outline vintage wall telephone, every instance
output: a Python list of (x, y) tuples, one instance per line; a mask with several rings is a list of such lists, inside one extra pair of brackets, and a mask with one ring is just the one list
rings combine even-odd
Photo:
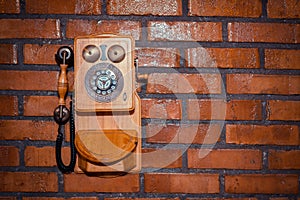
[[(78, 173), (84, 173), (138, 172), (141, 167), (141, 108), (140, 100), (135, 90), (135, 80), (136, 74), (134, 66), (134, 40), (129, 36), (121, 36), (106, 34), (104, 35), (79, 37), (75, 38), (74, 45), (74, 56), (71, 48), (66, 46), (60, 48), (55, 56), (57, 62), (60, 66), (61, 70), (58, 81), (59, 106), (54, 110), (54, 119), (59, 124), (58, 133), (56, 144), (56, 158), (58, 167), (62, 172), (67, 173), (74, 171)], [(70, 134), (71, 160), (68, 166), (64, 165), (61, 158), (61, 149), (65, 130), (65, 124), (70, 121)], [(71, 97), (70, 110), (67, 108), (65, 98), (68, 90), (67, 67), (73, 64), (74, 58), (74, 99)]]

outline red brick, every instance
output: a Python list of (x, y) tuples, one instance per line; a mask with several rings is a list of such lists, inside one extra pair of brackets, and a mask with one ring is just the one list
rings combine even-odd
[(219, 149), (215, 150), (209, 149), (188, 149), (188, 168), (198, 168), (205, 169), (209, 168), (220, 169), (261, 169), (262, 165), (262, 153), (260, 150), (240, 149), (242, 150), (228, 149)]
[(0, 185), (0, 191), (3, 192), (58, 192), (58, 180), (57, 175), (56, 173), (46, 172), (0, 172), (0, 177), (2, 177), (2, 179)]
[(203, 68), (216, 68), (214, 67), (223, 68), (259, 68), (259, 56), (258, 49), (238, 48), (204, 48), (201, 47), (197, 48), (190, 48), (185, 51), (186, 66), (190, 67)]
[(115, 199), (122, 200), (135, 200), (133, 199), (140, 200), (180, 200), (180, 199), (179, 197), (169, 198), (135, 198), (137, 197), (131, 198), (123, 198), (117, 197), (115, 198), (104, 198), (104, 200), (117, 200)]
[(142, 118), (151, 118), (170, 119), (181, 119), (181, 100), (165, 99), (142, 99), (142, 110), (141, 112)]
[(260, 0), (249, 1), (249, 0), (232, 1), (212, 0), (204, 0), (200, 1), (194, 0), (189, 0), (188, 5), (189, 11), (188, 15), (191, 16), (218, 16), (239, 17), (258, 17), (261, 15), (262, 11), (262, 5)]
[[(25, 148), (24, 157), (25, 165), (28, 166), (35, 166), (48, 167), (56, 166), (55, 149), (55, 147), (40, 147), (28, 146)], [(67, 148), (63, 148), (62, 153), (62, 158), (64, 163), (69, 163), (70, 159), (70, 152), (69, 148), (65, 147)]]
[[(50, 90), (54, 91), (57, 90), (57, 86), (58, 76), (59, 72), (53, 71), (12, 71), (8, 70), (6, 71), (2, 71), (0, 74), (0, 90)], [(69, 72), (68, 74), (69, 86), (69, 90), (72, 90), (74, 82), (73, 72)]]
[(228, 24), (228, 38), (230, 42), (262, 42), (285, 43), (299, 43), (300, 39), (300, 24), (272, 23), (249, 23), (237, 22), (233, 22)]
[(23, 49), (24, 59), (24, 63), (27, 64), (57, 64), (54, 56), (57, 52), (57, 51), (62, 45), (58, 45), (46, 44), (42, 45), (34, 44), (25, 44)]
[(145, 192), (154, 193), (189, 193), (193, 194), (202, 193), (218, 193), (220, 189), (219, 188), (219, 176), (216, 174), (184, 174), (168, 173), (170, 174), (164, 173), (159, 173), (155, 174), (145, 174)]
[(58, 103), (58, 97), (52, 96), (25, 96), (24, 99), (24, 115), (27, 116), (53, 116), (53, 112), (56, 107), (57, 107)]
[(138, 48), (136, 51), (136, 55), (138, 58), (138, 62), (139, 66), (143, 66), (144, 67), (148, 66), (155, 67), (180, 67), (180, 62), (179, 64), (180, 58), (180, 54), (179, 49), (171, 48)]
[(42, 121), (20, 120), (0, 120), (0, 130), (1, 134), (0, 136), (0, 140), (48, 140), (53, 141), (56, 139), (57, 131), (57, 126), (55, 122), (53, 121)]
[(267, 9), (268, 17), (271, 18), (299, 18), (300, 16), (300, 5), (298, 0), (290, 0), (286, 1), (278, 0), (269, 0), (267, 5)]
[(214, 22), (176, 22), (154, 21), (150, 21), (148, 24), (148, 40), (165, 41), (165, 40), (174, 41), (212, 41), (216, 42), (218, 41), (222, 41), (222, 24)]
[(164, 0), (163, 1), (159, 0), (142, 0), (138, 1), (132, 0), (123, 1), (113, 0), (109, 0), (107, 3), (107, 13), (110, 15), (152, 15), (167, 16), (169, 15), (174, 16), (178, 16), (182, 15), (182, 1), (180, 0), (176, 0), (172, 1)]
[(182, 166), (182, 154), (183, 154), (182, 150), (178, 149), (154, 149), (148, 148), (146, 149), (142, 149), (142, 167), (147, 168), (181, 168)]
[(15, 14), (20, 13), (20, 1), (18, 0), (10, 0), (8, 1), (1, 1), (0, 4), (0, 12), (1, 14), (5, 13), (10, 14)]
[(275, 100), (271, 100), (267, 102), (267, 110), (268, 120), (288, 120), (295, 121), (300, 120), (300, 102), (298, 101), (287, 101)]
[(215, 144), (219, 139), (221, 133), (221, 129), (220, 125), (216, 124), (201, 124), (197, 125), (189, 124), (179, 124), (181, 125), (173, 124), (164, 125), (160, 124), (148, 124), (146, 127), (146, 141), (149, 143), (178, 143), (189, 144), (193, 143), (198, 144)]
[(57, 90), (57, 89), (56, 85), (58, 76), (58, 72), (40, 71), (2, 71), (0, 75), (0, 89), (5, 90)]
[(17, 198), (15, 197), (0, 197), (0, 200), (17, 200)]
[(289, 200), (289, 198), (287, 197), (280, 197), (282, 198), (278, 197), (273, 197), (275, 198), (269, 198), (269, 200)]
[(282, 75), (273, 75), (251, 74), (227, 74), (227, 92), (233, 94), (287, 94), (291, 95), (300, 93), (300, 76)]
[(232, 100), (228, 102), (221, 100), (196, 99), (188, 99), (187, 105), (188, 119), (195, 120), (210, 120), (214, 119), (219, 120), (261, 120), (262, 118), (262, 111), (261, 102), (258, 100)]
[(61, 37), (60, 26), (60, 21), (55, 19), (0, 19), (0, 38), (6, 39), (7, 38), (49, 38), (54, 39), (59, 38)]
[(275, 197), (273, 198), (269, 198), (269, 200), (289, 200), (289, 198), (287, 197)]
[(265, 52), (265, 68), (270, 69), (300, 69), (299, 62), (300, 64), (300, 50), (292, 50), (272, 49), (266, 49)]
[(188, 198), (185, 200), (259, 200), (256, 198)]
[(291, 175), (269, 174), (263, 174), (265, 175), (257, 174), (246, 174), (244, 175), (231, 175), (225, 176), (225, 191), (228, 193), (251, 193), (274, 194), (298, 194), (298, 175)]
[(18, 63), (17, 54), (17, 46), (13, 44), (0, 44), (0, 63), (5, 64), (16, 64)]
[(71, 197), (67, 198), (59, 197), (24, 197), (21, 199), (26, 200), (98, 200), (98, 197)]
[(141, 29), (141, 23), (137, 21), (118, 21), (114, 20), (110, 21), (106, 20), (98, 20), (100, 21), (92, 20), (69, 20), (67, 24), (66, 36), (69, 38), (72, 38), (83, 35), (89, 35), (94, 34), (94, 35), (107, 33), (125, 35), (131, 35), (135, 40), (139, 40), (140, 39)]
[(300, 169), (300, 150), (292, 150), (288, 151), (280, 150), (270, 150), (269, 153), (269, 169)]
[(72, 14), (93, 15), (97, 15), (101, 14), (101, 3), (97, 0), (69, 0), (62, 4), (60, 0), (46, 0), (42, 1), (34, 0), (27, 0), (26, 3), (26, 11), (27, 13), (36, 14)]
[(19, 164), (19, 149), (17, 147), (11, 146), (0, 146), (0, 160), (1, 158), (0, 166), (18, 166)]
[(137, 174), (128, 174), (124, 176), (119, 176), (112, 178), (103, 178), (95, 176), (87, 176), (84, 174), (65, 174), (64, 177), (64, 191), (67, 192), (77, 192), (75, 193), (82, 192), (139, 192), (139, 175)]
[[(16, 96), (0, 96), (0, 115), (3, 116), (17, 116), (18, 114), (18, 100)], [(1, 82), (1, 78), (0, 80)]]
[(160, 93), (167, 94), (180, 93), (203, 94), (221, 94), (221, 82), (222, 80), (220, 74), (207, 74), (209, 73), (201, 74), (189, 74), (167, 73), (153, 73), (149, 75), (147, 85), (147, 93)]
[(243, 144), (248, 144), (252, 145), (256, 144), (263, 145), (300, 145), (299, 131), (298, 126), (288, 125), (267, 125), (269, 126), (261, 125), (232, 125), (228, 124), (226, 127), (226, 143)]

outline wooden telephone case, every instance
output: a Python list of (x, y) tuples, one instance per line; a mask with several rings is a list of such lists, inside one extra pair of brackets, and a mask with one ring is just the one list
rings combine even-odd
[(141, 165), (141, 107), (140, 100), (135, 90), (134, 48), (134, 40), (129, 36), (108, 35), (104, 35), (80, 37), (75, 38), (74, 52), (75, 90), (75, 105), (74, 109), (76, 133), (75, 134), (75, 144), (78, 154), (75, 168), (75, 172), (79, 173), (86, 172), (96, 173), (109, 172), (136, 172), (140, 171)]

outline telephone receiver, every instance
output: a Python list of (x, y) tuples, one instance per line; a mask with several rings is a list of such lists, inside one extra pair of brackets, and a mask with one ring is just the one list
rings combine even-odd
[[(54, 111), (54, 119), (58, 126), (58, 134), (56, 142), (56, 159), (59, 170), (64, 173), (70, 173), (74, 171), (77, 173), (92, 173), (139, 172), (141, 168), (141, 104), (135, 88), (136, 84), (136, 61), (134, 53), (134, 40), (129, 36), (124, 36), (108, 34), (101, 35), (83, 36), (75, 38), (74, 43), (74, 52), (69, 46), (64, 46), (59, 48), (55, 57), (60, 69), (57, 88), (59, 97), (58, 106)], [(70, 131), (70, 155), (71, 157), (69, 165), (64, 164), (61, 157), (61, 150), (65, 132), (65, 125), (69, 122)], [(66, 105), (66, 98), (68, 90), (67, 68), (74, 64), (74, 90), (71, 97), (69, 110)]]

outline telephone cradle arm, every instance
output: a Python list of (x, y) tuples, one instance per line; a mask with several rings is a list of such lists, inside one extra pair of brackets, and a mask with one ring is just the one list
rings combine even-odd
[[(66, 102), (65, 98), (68, 90), (67, 67), (73, 63), (73, 52), (71, 48), (66, 46), (62, 46), (64, 47), (59, 48), (55, 57), (57, 62), (60, 67), (60, 73), (58, 81), (58, 87), (59, 103), (58, 107), (54, 111), (54, 118), (55, 122), (59, 125), (58, 129), (58, 133), (56, 141), (56, 159), (57, 165), (59, 169), (62, 173), (69, 173), (73, 172), (76, 162), (76, 151), (74, 143), (75, 135), (75, 126), (74, 122), (73, 113), (72, 96), (70, 103), (70, 111), (66, 106)], [(62, 160), (61, 153), (62, 155), (62, 146), (64, 138), (65, 130), (65, 124), (69, 121), (70, 123), (70, 141), (71, 157), (69, 165), (65, 165)]]

